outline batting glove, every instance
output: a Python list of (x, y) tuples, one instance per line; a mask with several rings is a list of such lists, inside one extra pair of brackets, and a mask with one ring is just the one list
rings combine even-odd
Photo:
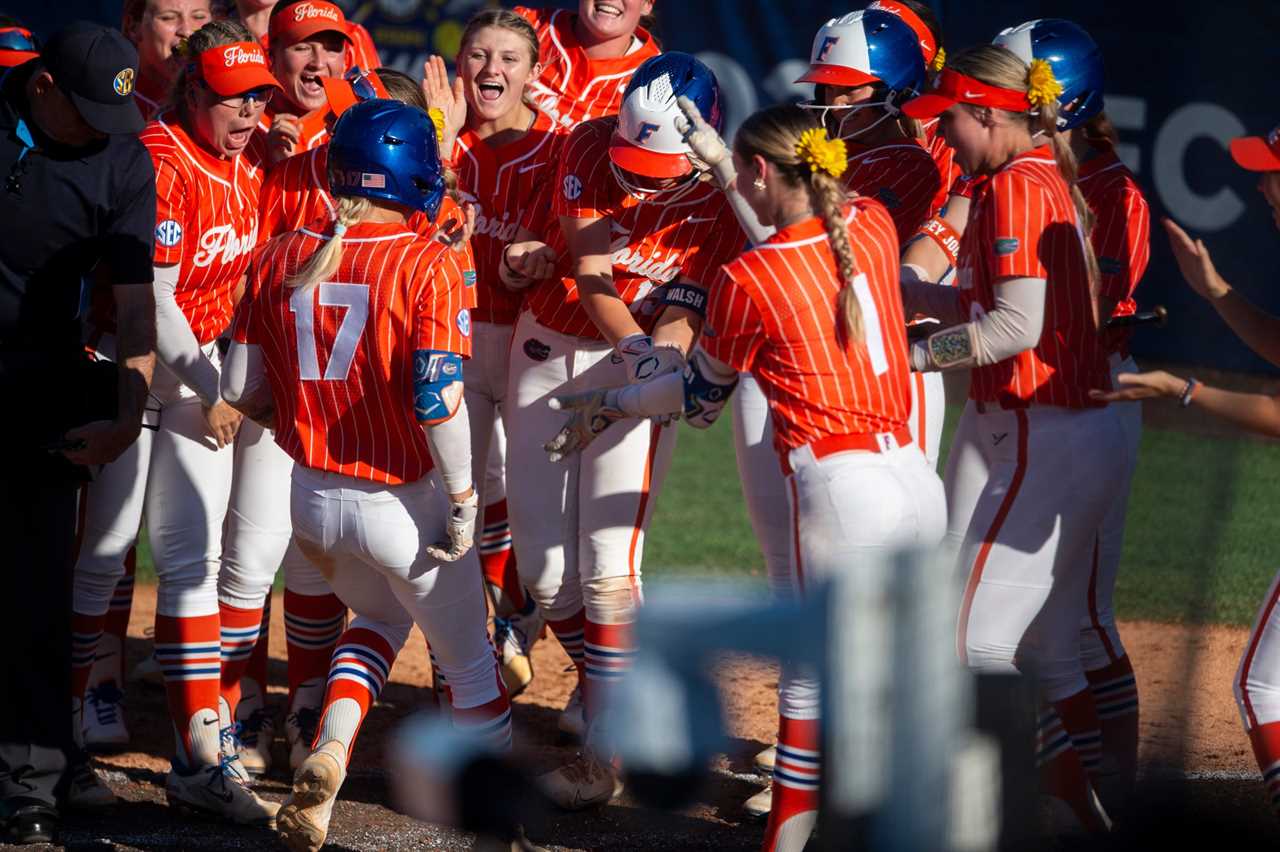
[(682, 95), (676, 101), (683, 114), (675, 116), (675, 126), (691, 149), (694, 158), (712, 172), (721, 189), (727, 189), (733, 182), (736, 176), (729, 148), (716, 130), (707, 123), (692, 100)]
[(473, 491), (470, 497), (460, 502), (452, 502), (447, 528), (448, 538), (427, 547), (427, 552), (432, 558), (446, 562), (457, 562), (471, 549), (474, 538), (476, 520), (478, 515), (478, 495)]
[(550, 397), (549, 404), (552, 409), (570, 412), (570, 419), (555, 437), (543, 446), (551, 462), (558, 462), (576, 451), (581, 451), (611, 424), (625, 417), (617, 402), (619, 388), (608, 388)]
[(636, 384), (646, 382), (664, 374), (683, 370), (685, 363), (685, 356), (683, 350), (676, 346), (668, 344), (655, 344), (651, 336), (639, 333), (627, 336), (618, 342), (616, 350), (626, 364), (629, 384)]

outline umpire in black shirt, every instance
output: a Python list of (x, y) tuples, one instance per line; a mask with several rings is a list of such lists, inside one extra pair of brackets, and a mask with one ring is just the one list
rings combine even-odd
[[(131, 96), (138, 72), (137, 52), (117, 30), (76, 22), (53, 36), (37, 58), (8, 71), (0, 83), (0, 398), (10, 409), (1, 426), (7, 458), (0, 470), (0, 717), (0, 808), (11, 843), (50, 841), (57, 832), (59, 795), (77, 758), (72, 736), (70, 689), (70, 611), (78, 490), (95, 466), (116, 459), (137, 437), (154, 363), (155, 321), (151, 284), (155, 203), (154, 172), (147, 152), (135, 135), (144, 126)], [(119, 347), (117, 364), (91, 362), (84, 353), (79, 319), (90, 274), (110, 284), (115, 298)]]

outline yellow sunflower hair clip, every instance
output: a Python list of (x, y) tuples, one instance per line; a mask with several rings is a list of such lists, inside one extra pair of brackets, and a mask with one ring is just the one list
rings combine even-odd
[(946, 57), (945, 50), (941, 47), (939, 47), (936, 52), (935, 56), (930, 64), (930, 70), (934, 72), (941, 72), (945, 66)]
[(435, 128), (437, 141), (438, 145), (443, 142), (443, 138), (445, 123), (445, 117), (443, 111), (435, 106), (428, 109), (428, 114)]
[(847, 153), (844, 141), (840, 139), (829, 139), (824, 129), (812, 128), (802, 133), (795, 147), (796, 154), (809, 165), (812, 172), (822, 171), (834, 178), (840, 178), (846, 170), (847, 162)]
[(1063, 87), (1056, 79), (1051, 66), (1047, 61), (1040, 59), (1033, 59), (1030, 64), (1029, 79), (1027, 94), (1028, 100), (1033, 106), (1040, 107), (1056, 101), (1063, 91)]

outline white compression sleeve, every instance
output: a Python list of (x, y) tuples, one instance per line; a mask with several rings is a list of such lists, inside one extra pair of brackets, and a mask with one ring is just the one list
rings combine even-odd
[(1045, 279), (1018, 278), (1005, 281), (994, 286), (995, 308), (977, 321), (938, 332), (926, 340), (913, 343), (911, 354), (912, 368), (918, 371), (984, 366), (997, 363), (1036, 346), (1043, 331), (1046, 294)]
[(261, 348), (255, 344), (248, 344), (232, 341), (222, 371), (220, 381), (220, 396), (232, 406), (256, 407), (270, 400), (271, 393), (266, 374)]
[(447, 493), (451, 495), (465, 492), (473, 486), (471, 469), (472, 457), (469, 416), (465, 398), (461, 398), (456, 412), (449, 419), (433, 424), (421, 424), (425, 432), (435, 465), (441, 474)]
[(157, 340), (156, 350), (158, 359), (186, 385), (197, 394), (207, 406), (219, 401), (219, 377), (217, 369), (204, 354), (184, 314), (176, 302), (175, 293), (180, 273), (180, 265), (154, 267), (154, 289), (156, 308)]

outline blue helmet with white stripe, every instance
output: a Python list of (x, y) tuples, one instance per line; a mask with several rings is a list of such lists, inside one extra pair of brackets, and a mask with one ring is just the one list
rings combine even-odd
[(330, 189), (335, 195), (362, 197), (394, 202), (425, 213), (432, 222), (437, 216), (446, 188), (438, 150), (435, 126), (427, 113), (416, 107), (394, 100), (372, 99), (355, 104), (342, 113), (335, 124), (329, 144), (327, 169)]
[(1064, 131), (1078, 127), (1101, 112), (1104, 107), (1104, 67), (1100, 49), (1088, 33), (1075, 23), (1061, 19), (1038, 19), (1004, 30), (992, 42), (1004, 47), (1029, 64), (1033, 58), (1049, 62), (1055, 78), (1063, 88), (1059, 100), (1060, 109), (1057, 124), (1059, 130)]
[(694, 103), (705, 121), (719, 132), (723, 124), (718, 81), (709, 67), (691, 55), (678, 52), (669, 52), (648, 59), (636, 71), (624, 92), (616, 129), (610, 142), (609, 157), (614, 165), (632, 174), (661, 179), (682, 177), (692, 173), (693, 166), (688, 155), (692, 152), (675, 122), (681, 114), (676, 98), (687, 97)]

